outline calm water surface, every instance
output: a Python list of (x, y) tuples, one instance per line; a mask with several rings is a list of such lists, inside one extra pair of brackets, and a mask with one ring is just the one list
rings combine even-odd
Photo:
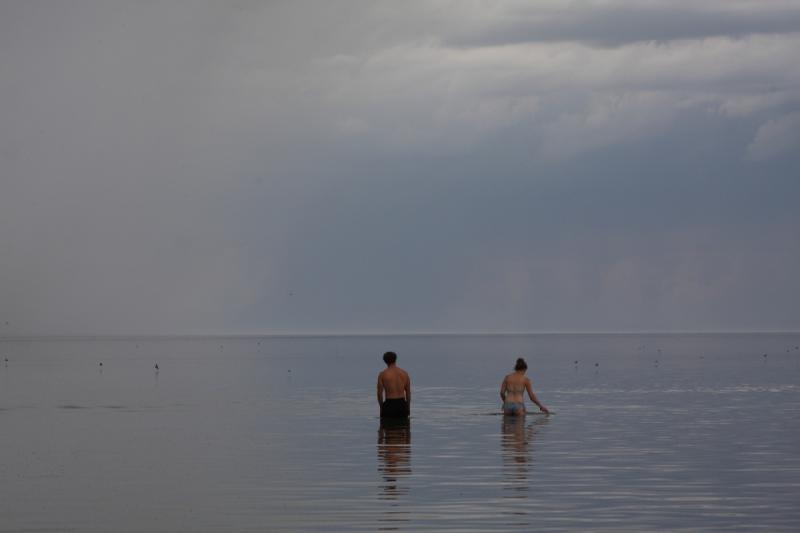
[[(0, 341), (0, 401), (0, 531), (352, 531), (356, 530), (473, 531), (712, 531), (800, 531), (800, 335), (574, 335), (162, 339)], [(376, 415), (375, 376), (382, 366), (381, 353), (393, 348), (413, 381), (412, 419), (406, 424), (382, 425)], [(498, 416), (500, 380), (522, 354), (539, 397), (556, 414), (515, 419)]]

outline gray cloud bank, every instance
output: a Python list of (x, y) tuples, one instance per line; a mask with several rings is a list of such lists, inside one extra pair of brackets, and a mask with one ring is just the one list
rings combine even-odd
[(699, 2), (665, 0), (607, 1), (563, 2), (522, 2), (502, 5), (498, 10), (486, 12), (487, 6), (483, 5), (468, 14), (466, 27), (456, 27), (445, 42), (460, 46), (482, 46), (515, 44), (529, 42), (562, 42), (575, 41), (607, 47), (640, 42), (690, 40), (718, 37), (736, 38), (756, 34), (782, 34), (796, 32), (800, 24), (800, 7), (795, 1), (761, 1), (715, 0)]
[(800, 155), (800, 9), (795, 1), (613, 2), (223, 3), (11, 2), (0, 9), (0, 335), (126, 333), (453, 331), (566, 331), (799, 329)]

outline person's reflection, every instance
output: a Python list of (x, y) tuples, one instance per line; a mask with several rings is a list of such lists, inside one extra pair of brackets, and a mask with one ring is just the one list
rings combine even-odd
[(502, 434), (501, 438), (502, 454), (505, 471), (506, 480), (513, 493), (508, 497), (524, 498), (529, 488), (529, 478), (532, 456), (530, 447), (538, 427), (548, 422), (546, 417), (537, 417), (531, 422), (532, 416), (502, 416)]
[(384, 479), (382, 499), (396, 499), (400, 496), (408, 493), (408, 488), (401, 485), (402, 479), (411, 474), (410, 458), (411, 452), (411, 446), (410, 423), (409, 419), (382, 419), (379, 426), (377, 449), (379, 461), (378, 469)]

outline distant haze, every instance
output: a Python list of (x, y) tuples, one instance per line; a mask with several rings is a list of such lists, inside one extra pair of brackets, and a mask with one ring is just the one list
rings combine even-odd
[(0, 336), (30, 335), (217, 333), (800, 330), (800, 2), (789, 0), (453, 2), (204, 2), (197, 0), (161, 2), (6, 0), (0, 4)]

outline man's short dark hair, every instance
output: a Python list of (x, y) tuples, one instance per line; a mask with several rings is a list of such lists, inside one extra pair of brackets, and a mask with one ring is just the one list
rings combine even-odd
[(383, 361), (388, 365), (394, 364), (396, 361), (397, 357), (396, 353), (392, 352), (393, 351), (389, 351), (384, 353), (383, 357)]

